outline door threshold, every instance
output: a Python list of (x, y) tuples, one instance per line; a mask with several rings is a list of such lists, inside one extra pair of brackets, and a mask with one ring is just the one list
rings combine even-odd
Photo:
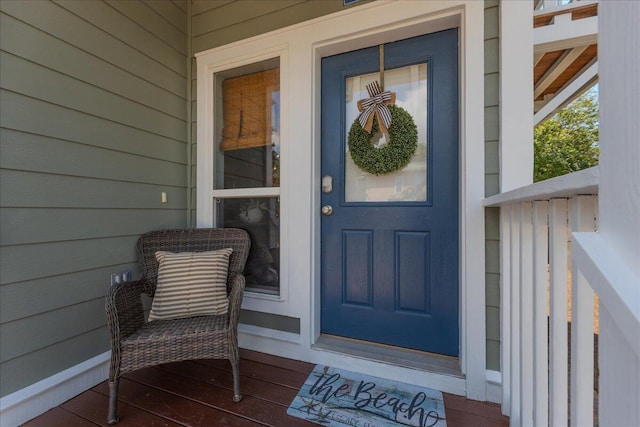
[(415, 369), (422, 371), (464, 378), (460, 368), (460, 363), (457, 357), (448, 356), (416, 350), (404, 348), (330, 335), (322, 334), (312, 347), (318, 350), (323, 350), (396, 366)]

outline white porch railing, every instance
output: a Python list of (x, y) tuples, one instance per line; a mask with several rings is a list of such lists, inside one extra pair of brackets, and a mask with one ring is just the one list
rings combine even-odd
[[(598, 424), (597, 398), (594, 394), (594, 372), (598, 372), (598, 367), (594, 365), (594, 310), (594, 292), (591, 287), (589, 274), (571, 265), (571, 232), (593, 232), (597, 230), (599, 170), (595, 167), (590, 169), (545, 181), (487, 198), (483, 205), (501, 208), (501, 335), (502, 343), (501, 364), (503, 383), (503, 412), (510, 416), (512, 426), (568, 426), (590, 426)], [(603, 352), (617, 351), (613, 336), (600, 339), (600, 364), (606, 356)], [(608, 299), (600, 300), (600, 310), (605, 313), (612, 309), (619, 310), (619, 306), (608, 306)], [(630, 331), (640, 331), (637, 317), (634, 324), (628, 325)], [(635, 358), (640, 357), (638, 351), (639, 345), (635, 345)], [(606, 425), (617, 425), (609, 419)], [(572, 328), (568, 335), (568, 321)], [(616, 304), (625, 304), (621, 298)], [(572, 294), (568, 303), (568, 291)]]
[(573, 5), (577, 3), (582, 3), (590, 0), (533, 0), (533, 6), (535, 11), (543, 11), (547, 12), (550, 10), (562, 7), (569, 5)]

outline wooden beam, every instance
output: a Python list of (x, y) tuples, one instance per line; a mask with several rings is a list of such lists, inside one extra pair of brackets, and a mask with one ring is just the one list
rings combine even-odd
[(594, 85), (598, 78), (598, 63), (595, 62), (582, 71), (578, 76), (561, 90), (556, 93), (555, 97), (545, 104), (540, 107), (534, 115), (534, 127), (555, 113)]
[(543, 57), (544, 56), (544, 52), (539, 52), (534, 54), (534, 59), (533, 63), (534, 67), (534, 69)]
[(534, 99), (538, 98), (567, 68), (587, 49), (588, 45), (580, 46), (566, 51), (550, 68), (537, 83), (534, 89)]

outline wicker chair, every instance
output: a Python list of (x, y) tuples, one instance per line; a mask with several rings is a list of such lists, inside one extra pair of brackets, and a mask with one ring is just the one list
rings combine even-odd
[[(122, 374), (146, 367), (172, 362), (196, 359), (228, 359), (231, 363), (233, 373), (234, 393), (233, 400), (237, 402), (242, 399), (239, 386), (239, 359), (237, 335), (237, 325), (245, 284), (243, 272), (250, 246), (250, 238), (245, 230), (237, 229), (215, 229), (166, 230), (150, 232), (141, 236), (138, 242), (137, 251), (142, 274), (141, 280), (119, 284), (111, 287), (106, 299), (106, 313), (111, 336), (112, 355), (110, 364), (108, 424), (118, 423), (117, 410), (118, 388), (119, 379)], [(227, 282), (227, 291), (229, 298), (229, 309), (226, 315), (195, 317), (191, 318), (145, 322), (141, 297), (142, 292), (154, 297), (159, 267), (155, 257), (156, 251), (186, 252), (198, 252), (233, 248), (229, 263), (229, 272)]]

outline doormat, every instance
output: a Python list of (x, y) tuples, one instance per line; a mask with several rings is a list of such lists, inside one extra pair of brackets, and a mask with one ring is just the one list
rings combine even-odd
[(445, 408), (441, 392), (425, 388), (320, 365), (316, 365), (287, 410), (289, 415), (327, 426), (336, 427), (348, 426), (355, 427), (376, 427), (399, 426), (430, 427), (446, 427)]

